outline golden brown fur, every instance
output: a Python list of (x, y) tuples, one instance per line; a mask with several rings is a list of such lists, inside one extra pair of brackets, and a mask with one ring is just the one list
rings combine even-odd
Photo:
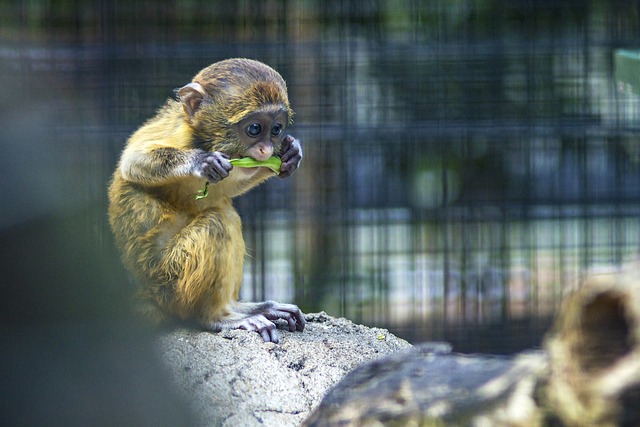
[[(290, 174), (297, 166), (301, 157), (301, 147), (293, 137), (287, 136), (287, 147), (282, 147), (282, 137), (247, 143), (248, 137), (238, 130), (239, 123), (255, 114), (264, 120), (284, 117), (288, 125), (293, 114), (290, 108), (284, 81), (275, 71), (263, 64), (251, 60), (237, 59), (216, 63), (200, 72), (191, 83), (179, 91), (179, 100), (170, 100), (128, 140), (109, 188), (109, 216), (116, 243), (122, 253), (124, 263), (142, 285), (141, 295), (145, 312), (158, 320), (166, 315), (195, 320), (209, 329), (218, 330), (224, 327), (237, 327), (256, 330), (267, 340), (277, 341), (278, 337), (262, 331), (271, 328), (261, 316), (271, 319), (282, 318), (289, 322), (290, 328), (302, 330), (305, 321), (296, 306), (267, 302), (248, 306), (236, 303), (241, 285), (245, 249), (240, 218), (230, 200), (273, 176), (272, 172), (265, 168), (245, 170), (229, 167), (228, 175), (219, 180), (203, 177), (202, 166), (204, 156), (214, 152), (221, 153), (223, 160), (230, 157), (269, 155), (296, 146), (300, 149), (296, 162), (290, 161)], [(210, 182), (208, 197), (196, 201), (196, 192), (202, 188), (207, 178)]]

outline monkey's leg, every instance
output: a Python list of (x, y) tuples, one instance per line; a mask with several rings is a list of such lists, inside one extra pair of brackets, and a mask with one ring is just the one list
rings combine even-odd
[(174, 298), (168, 309), (183, 319), (195, 318), (206, 328), (213, 331), (219, 331), (223, 329), (242, 329), (258, 332), (265, 341), (278, 342), (279, 338), (276, 327), (272, 320), (282, 319), (287, 322), (291, 331), (304, 329), (305, 321), (304, 316), (297, 306), (269, 301), (261, 303), (240, 303), (236, 302), (242, 279), (242, 273), (245, 251), (244, 241), (242, 237), (240, 218), (232, 207), (203, 212), (166, 243), (161, 268), (166, 277), (175, 277)]
[(171, 230), (180, 230), (166, 241), (161, 240), (163, 233), (158, 233), (158, 244), (162, 253), (162, 258), (154, 275), (157, 279), (163, 277), (171, 285), (173, 297), (165, 309), (183, 319), (194, 319), (204, 324), (208, 321), (220, 319), (226, 316), (242, 281), (242, 273), (245, 251), (244, 242), (242, 238), (240, 218), (233, 208), (229, 205), (205, 211), (190, 220), (178, 215), (170, 221), (166, 221), (163, 228), (171, 235)]

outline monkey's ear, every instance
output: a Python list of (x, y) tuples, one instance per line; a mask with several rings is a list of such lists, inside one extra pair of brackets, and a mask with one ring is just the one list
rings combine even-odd
[(182, 104), (185, 112), (191, 119), (199, 109), (204, 101), (208, 98), (203, 87), (198, 82), (193, 82), (175, 90), (179, 99)]

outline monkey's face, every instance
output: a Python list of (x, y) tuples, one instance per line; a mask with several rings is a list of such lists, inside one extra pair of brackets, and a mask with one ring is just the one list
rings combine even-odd
[(239, 157), (250, 157), (260, 161), (266, 160), (280, 150), (288, 120), (287, 112), (280, 109), (268, 109), (250, 114), (239, 122), (232, 126), (233, 131), (237, 136), (241, 149), (239, 153), (228, 153)]

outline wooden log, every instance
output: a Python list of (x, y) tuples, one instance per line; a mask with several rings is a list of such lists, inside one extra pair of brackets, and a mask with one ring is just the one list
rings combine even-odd
[(558, 417), (566, 426), (596, 425), (601, 426), (640, 426), (640, 264), (634, 263), (617, 272), (590, 275), (582, 286), (563, 301), (553, 329), (546, 338), (545, 347), (549, 356), (550, 374), (545, 391), (544, 403), (548, 412)]

